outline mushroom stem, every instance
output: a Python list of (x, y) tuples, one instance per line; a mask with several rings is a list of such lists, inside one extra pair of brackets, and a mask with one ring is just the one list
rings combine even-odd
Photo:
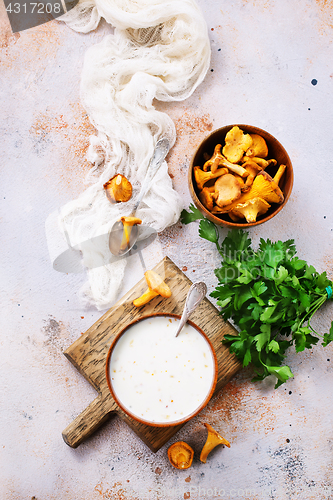
[(172, 294), (170, 289), (168, 286), (158, 274), (151, 270), (145, 271), (145, 278), (148, 285), (148, 289), (139, 297), (133, 301), (133, 306), (140, 307), (145, 304), (158, 295), (160, 295), (165, 298), (169, 298)]
[(124, 230), (123, 228), (122, 242), (121, 240), (120, 250), (124, 250), (128, 248), (129, 246), (130, 240), (130, 236), (132, 229), (133, 225), (141, 224), (141, 219), (134, 217), (121, 217), (121, 219), (120, 219), (123, 224)]
[(278, 169), (278, 170), (273, 179), (276, 183), (276, 184), (280, 184), (279, 183), (283, 174), (286, 169), (286, 165), (281, 164)]
[(206, 460), (208, 455), (216, 446), (221, 444), (225, 445), (230, 448), (230, 443), (225, 439), (207, 423), (204, 423), (204, 424), (208, 431), (208, 434), (206, 442), (201, 452), (200, 456), (200, 460), (204, 463), (206, 463)]
[(158, 293), (149, 288), (141, 295), (141, 296), (133, 301), (133, 305), (137, 307), (140, 307), (144, 305), (150, 301), (150, 300), (159, 295)]

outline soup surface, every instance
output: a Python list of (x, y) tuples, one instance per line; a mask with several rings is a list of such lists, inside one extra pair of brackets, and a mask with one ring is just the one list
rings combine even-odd
[(209, 344), (203, 335), (195, 328), (187, 323), (178, 336), (175, 336), (179, 319), (171, 317), (157, 316), (139, 321), (127, 329), (117, 342), (112, 353), (109, 365), (109, 374), (113, 391), (117, 399), (130, 413), (147, 422), (168, 423), (183, 419), (197, 410), (209, 393), (213, 385), (215, 374), (215, 367), (214, 358)]

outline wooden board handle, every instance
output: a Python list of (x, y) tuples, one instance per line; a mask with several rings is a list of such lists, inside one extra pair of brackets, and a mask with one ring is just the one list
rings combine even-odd
[(62, 435), (65, 442), (70, 447), (75, 448), (78, 446), (92, 434), (110, 417), (111, 413), (115, 412), (118, 407), (110, 395), (106, 398), (99, 394), (99, 396), (63, 431)]

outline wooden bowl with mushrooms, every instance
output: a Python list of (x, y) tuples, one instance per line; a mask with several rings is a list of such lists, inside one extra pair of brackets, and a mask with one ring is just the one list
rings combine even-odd
[(293, 185), (293, 169), (291, 161), (285, 149), (275, 137), (263, 130), (253, 126), (239, 124), (226, 126), (216, 130), (203, 140), (195, 152), (191, 161), (189, 171), (189, 187), (194, 204), (208, 219), (219, 225), (243, 228), (260, 224), (270, 219), (280, 212), (289, 199)]

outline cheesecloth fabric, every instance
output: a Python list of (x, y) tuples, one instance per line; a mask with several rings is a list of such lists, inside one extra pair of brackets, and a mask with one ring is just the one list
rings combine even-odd
[[(77, 246), (85, 242), (81, 249), (87, 268), (88, 280), (81, 292), (86, 301), (100, 309), (108, 308), (114, 303), (124, 275), (126, 259), (98, 267), (94, 266), (95, 257), (110, 253), (108, 245), (95, 245), (96, 237), (109, 232), (114, 222), (122, 215), (129, 215), (133, 207), (157, 140), (165, 136), (173, 146), (176, 136), (174, 124), (167, 114), (157, 111), (154, 106), (154, 99), (165, 101), (180, 101), (189, 97), (205, 77), (210, 61), (210, 46), (206, 24), (200, 11), (194, 0), (81, 0), (75, 7), (59, 19), (65, 22), (74, 30), (85, 33), (95, 29), (103, 18), (114, 27), (113, 32), (86, 52), (81, 82), (81, 101), (97, 131), (96, 135), (91, 137), (87, 157), (93, 166), (87, 177), (88, 188), (76, 199), (61, 208), (59, 222), (60, 227), (70, 245)], [(174, 189), (164, 161), (137, 213), (143, 224), (152, 227), (159, 232), (178, 221), (183, 203)], [(112, 205), (105, 196), (103, 184), (117, 173), (125, 175), (133, 184), (133, 197), (129, 202)]]

